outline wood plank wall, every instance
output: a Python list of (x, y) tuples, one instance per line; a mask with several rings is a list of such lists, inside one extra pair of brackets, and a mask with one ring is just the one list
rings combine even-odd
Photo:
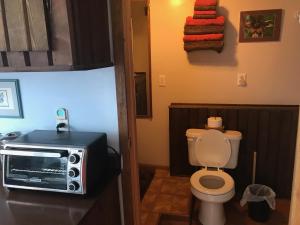
[(290, 198), (291, 197), (297, 130), (299, 107), (295, 106), (250, 105), (190, 104), (172, 104), (169, 108), (170, 150), (170, 169), (171, 175), (186, 175), (190, 176), (197, 168), (190, 166), (188, 160), (188, 153), (187, 142), (185, 134), (186, 130), (190, 128), (204, 128), (208, 117), (211, 116), (221, 116), (226, 130), (237, 130), (241, 132), (243, 136), (240, 146), (238, 164), (235, 170), (225, 170), (232, 175), (236, 184), (236, 190), (240, 196), (247, 185), (251, 183), (252, 177), (253, 157), (253, 153), (257, 151), (256, 182), (270, 186), (276, 193), (278, 197)]
[(4, 37), (9, 39), (7, 40), (2, 40), (1, 46), (2, 46), (9, 41), (9, 50), (14, 52), (23, 51), (45, 51), (49, 50), (48, 40), (48, 36), (46, 23), (45, 8), (44, 1), (38, 0), (3, 0), (2, 5), (3, 3), (4, 8), (2, 10), (3, 14), (1, 20), (7, 22), (3, 24), (5, 32), (7, 29), (8, 35)]
[(8, 69), (15, 70), (12, 68), (25, 67), (37, 65), (42, 66), (50, 66), (52, 61), (51, 57), (48, 53), (50, 49), (48, 27), (47, 20), (49, 16), (48, 14), (46, 0), (0, 0), (0, 49), (1, 53), (0, 58), (0, 67), (13, 67)]
[(112, 61), (110, 41), (110, 31), (107, 1), (91, 0), (0, 0), (0, 71), (40, 71), (90, 69), (104, 67), (113, 65)]
[(112, 62), (112, 57), (110, 53), (110, 36), (108, 10), (108, 4), (107, 0), (83, 0), (72, 0), (72, 6), (74, 30), (75, 37), (74, 38), (74, 43), (76, 51), (76, 64), (83, 65), (93, 65), (95, 66), (99, 64), (99, 62)]

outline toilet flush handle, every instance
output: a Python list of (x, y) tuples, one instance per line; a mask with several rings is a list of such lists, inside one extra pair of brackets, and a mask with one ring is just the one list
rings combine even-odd
[(194, 141), (193, 140), (193, 138), (188, 138), (187, 140), (190, 142)]
[(200, 138), (199, 136), (196, 140), (196, 142), (198, 142), (202, 140), (201, 136)]

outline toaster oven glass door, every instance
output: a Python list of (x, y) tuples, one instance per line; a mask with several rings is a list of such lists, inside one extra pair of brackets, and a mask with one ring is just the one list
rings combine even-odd
[(8, 185), (23, 186), (50, 189), (67, 190), (67, 175), (68, 155), (68, 151), (48, 152), (43, 149), (42, 151), (15, 151), (8, 150), (4, 157), (5, 157), (5, 183)]

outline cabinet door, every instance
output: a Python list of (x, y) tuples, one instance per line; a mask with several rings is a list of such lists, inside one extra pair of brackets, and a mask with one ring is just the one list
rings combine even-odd
[(105, 188), (101, 194), (99, 198), (92, 208), (83, 219), (80, 223), (79, 225), (120, 225), (121, 223), (120, 205), (119, 201), (118, 184), (117, 175)]

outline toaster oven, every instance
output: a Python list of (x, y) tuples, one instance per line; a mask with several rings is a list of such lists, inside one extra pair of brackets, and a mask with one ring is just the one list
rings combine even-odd
[(106, 134), (102, 133), (86, 132), (61, 132), (40, 130), (36, 130), (14, 140), (6, 142), (0, 152), (3, 161), (2, 165), (3, 185), (8, 188), (16, 188), (36, 190), (81, 194), (86, 194), (101, 183), (105, 170), (108, 156), (107, 149), (107, 141)]

